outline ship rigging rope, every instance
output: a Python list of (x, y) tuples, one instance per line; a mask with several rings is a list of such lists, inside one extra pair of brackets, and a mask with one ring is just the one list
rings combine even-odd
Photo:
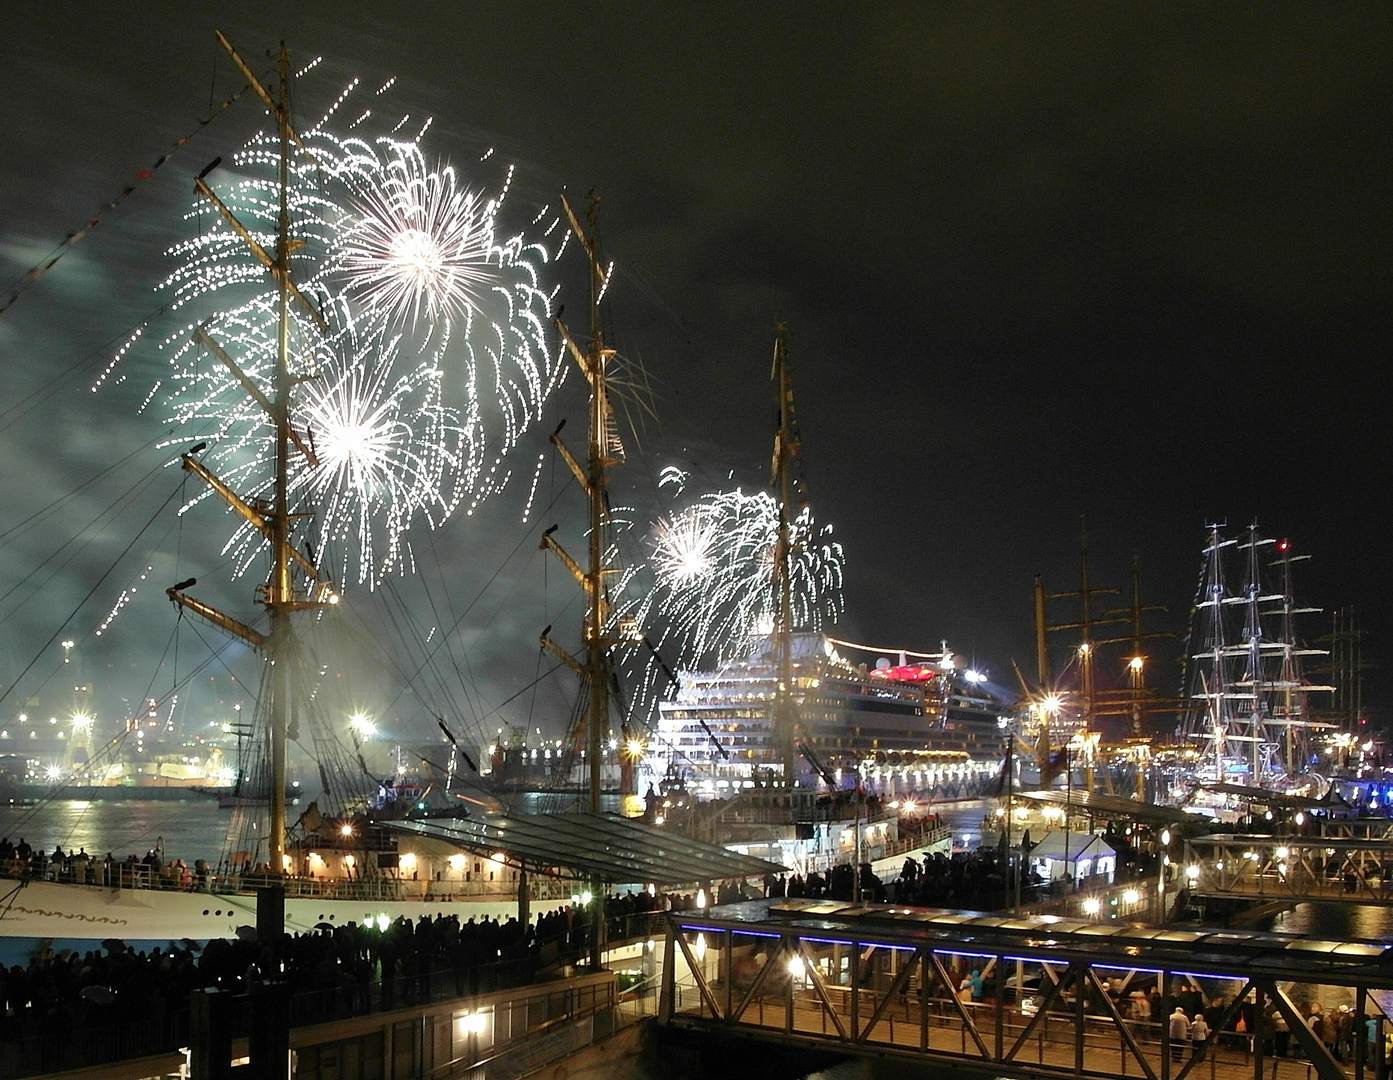
[[(62, 792), (73, 786), (73, 777), (53, 786), (38, 803), (30, 807), (10, 824), (11, 829), (17, 832), (26, 827), (48, 803), (59, 798)], [(130, 734), (130, 730), (122, 730), (94, 753), (88, 763), (89, 769), (103, 762), (108, 756), (113, 757)], [(71, 836), (76, 823), (60, 842), (66, 843)]]
[[(434, 661), (436, 655), (454, 633), (458, 630), (461, 623), (480, 602), (488, 590), (526, 542), (531, 539), (542, 518), (539, 514), (537, 523), (524, 532), (518, 542), (494, 570), (488, 579), (457, 617), (448, 629), (441, 633), (439, 643), (427, 651), (425, 656), (410, 675), (405, 677), (403, 686), (385, 708), (383, 712), (391, 712), (407, 689), (417, 689), (416, 684), (425, 668)], [(562, 495), (559, 491), (545, 509), (551, 510)]]
[[(6, 614), (5, 618), (11, 618), (32, 599), (41, 593), (44, 588), (66, 569), (89, 547), (97, 541), (99, 534), (77, 548), (60, 564), (54, 567), (48, 577), (31, 591), (29, 595), (14, 605)], [(4, 601), (42, 569), (50, 564), (62, 550), (62, 547), (19, 581), (11, 590), (0, 597), (0, 602)], [(172, 530), (171, 526), (151, 545), (158, 549)], [(110, 568), (113, 572), (119, 564), (119, 561)]]
[(943, 656), (942, 652), (935, 653), (910, 650), (899, 648), (877, 648), (834, 638), (829, 636), (825, 639), (832, 644), (871, 653), (892, 654), (903, 654), (907, 657), (913, 657), (927, 659), (934, 659)]
[(29, 673), (41, 657), (63, 633), (79, 612), (93, 596), (154, 522), (176, 498), (182, 489), (182, 483), (175, 487), (164, 501), (154, 512), (146, 523), (125, 547), (112, 564), (97, 580), (90, 589), (42, 646), (37, 651), (33, 657), (20, 673), (0, 695), (0, 703), (4, 702)]
[(0, 912), (0, 920), (3, 920), (8, 915), (16, 900), (20, 891), (28, 882), (28, 878), (24, 877), (8, 892), (2, 897), (0, 897), (0, 902), (4, 902), (4, 908)]
[(12, 405), (0, 412), (0, 431), (6, 430), (31, 412), (77, 376), (95, 358), (109, 356), (117, 343), (130, 339), (137, 331), (143, 331), (158, 318), (171, 310), (171, 305), (162, 305), (154, 310), (142, 321), (110, 337), (97, 348), (89, 352), (28, 394), (15, 400)]
[(80, 226), (70, 231), (60, 243), (43, 259), (17, 278), (10, 286), (6, 297), (0, 304), (1, 318), (27, 289), (56, 265), (64, 255), (102, 223), (103, 217), (121, 204), (204, 129), (215, 121), (251, 87), (245, 84), (232, 95), (213, 107), (189, 134), (177, 140), (147, 168), (137, 171), (134, 180), (105, 202)]
[[(140, 446), (68, 492), (33, 513), (28, 517), (0, 533), (0, 541), (8, 540), (20, 534), (58, 510), (63, 505), (138, 455), (147, 451), (161, 440), (151, 440)], [(112, 504), (124, 502), (129, 491)], [(146, 478), (155, 475), (159, 470), (154, 470), (147, 474)]]

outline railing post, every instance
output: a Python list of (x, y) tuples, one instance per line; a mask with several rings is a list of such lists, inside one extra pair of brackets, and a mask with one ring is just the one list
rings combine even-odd
[(1005, 961), (1003, 956), (999, 955), (994, 959), (994, 982), (995, 1056), (995, 1060), (999, 1062), (1003, 1060), (1004, 1054), (1004, 983)]
[(918, 991), (920, 1010), (920, 1050), (927, 1051), (929, 1044), (929, 1003), (928, 988), (931, 983), (930, 954), (926, 951), (920, 955), (920, 980)]
[(1158, 981), (1161, 999), (1160, 1036), (1161, 1055), (1160, 1068), (1160, 1080), (1170, 1080), (1170, 1051), (1169, 1028), (1169, 1014), (1165, 1011), (1169, 1005), (1170, 989), (1170, 972), (1163, 971), (1158, 974)]
[(854, 937), (851, 943), (850, 970), (850, 984), (849, 989), (851, 1036), (853, 1042), (860, 1041), (861, 1035), (859, 1019), (860, 948), (860, 944)]
[(1253, 1042), (1255, 1080), (1263, 1080), (1264, 1067), (1263, 1044), (1264, 1016), (1264, 996), (1261, 987), (1254, 987), (1254, 998), (1253, 1021), (1249, 1035)]
[[(1367, 990), (1362, 986), (1356, 989), (1356, 1001), (1353, 1038), (1353, 1045), (1355, 1061), (1355, 1073), (1354, 1080), (1365, 1080), (1365, 1060), (1367, 1056), (1369, 1043), (1366, 1026), (1368, 1022), (1365, 1013), (1367, 1006)], [(1276, 1070), (1274, 1064), (1274, 1080), (1276, 1080)]]
[(1075, 966), (1074, 976), (1075, 986), (1075, 1073), (1082, 1076), (1084, 1069), (1084, 1049), (1086, 1026), (1086, 993), (1087, 985), (1085, 975), (1088, 970), (1086, 962), (1079, 961)]
[[(786, 1009), (783, 1029), (786, 1035), (793, 1031), (793, 1014), (795, 998), (793, 964), (784, 960), (788, 972), (787, 989), (785, 995), (785, 1003)], [(806, 962), (798, 945), (798, 938), (781, 938), (785, 952), (792, 957), (796, 956), (799, 962), (800, 974)]]
[(724, 969), (723, 974), (725, 985), (724, 1017), (728, 1020), (732, 1016), (733, 1004), (733, 987), (734, 983), (733, 970), (733, 931), (725, 930), (723, 950), (724, 958)]
[(669, 921), (664, 938), (662, 963), (663, 967), (660, 984), (659, 1016), (661, 1022), (665, 1024), (671, 1021), (673, 1014), (675, 979), (675, 926)]

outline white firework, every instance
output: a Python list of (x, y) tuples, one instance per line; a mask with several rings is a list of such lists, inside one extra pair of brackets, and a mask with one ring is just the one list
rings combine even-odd
[(347, 181), (353, 192), (348, 226), (340, 232), (335, 253), (346, 278), (349, 294), (380, 310), (393, 322), (461, 315), (467, 307), (476, 307), (495, 281), (500, 253), (493, 240), (498, 201), (458, 187), (454, 170), (449, 166), (430, 171), (417, 144), (387, 141), (380, 161), (378, 155), (354, 155)]
[[(498, 213), (512, 173), (490, 198), (465, 189), (449, 166), (432, 171), (415, 141), (334, 136), (322, 121), (303, 135), (309, 151), (293, 157), (289, 195), (292, 279), (328, 327), (323, 330), (295, 304), (290, 347), (295, 388), (291, 422), (309, 453), (292, 455), (289, 486), (298, 511), (312, 510), (321, 542), (335, 542), (357, 581), (371, 584), (409, 559), (408, 532), (414, 525), (438, 526), (462, 506), (472, 508), (505, 485), (511, 472), (501, 464), (564, 376), (560, 353), (547, 340), (555, 293), (542, 287), (541, 274), (551, 257), (546, 245), (521, 233), (500, 238)], [(180, 263), (164, 283), (176, 310), (206, 313), (165, 338), (174, 373), (166, 385), (168, 417), (183, 433), (168, 445), (207, 441), (206, 464), (245, 497), (269, 497), (271, 440), (270, 420), (234, 374), (195, 333), (201, 326), (249, 380), (270, 395), (277, 353), (278, 310), (263, 267), (251, 257), (244, 241), (202, 202), (191, 212), (205, 225), (199, 235), (170, 250)], [(209, 183), (264, 250), (276, 250), (279, 138), (265, 131), (251, 141)], [(245, 525), (228, 542), (243, 570), (251, 565), (263, 542), (259, 534)], [(530, 223), (561, 240), (566, 234), (544, 210)]]
[[(671, 658), (684, 665), (719, 664), (747, 653), (755, 642), (772, 631), (776, 609), (775, 569), (779, 527), (779, 503), (768, 493), (744, 494), (740, 489), (706, 495), (656, 526), (651, 563), (656, 586), (644, 604), (643, 620), (664, 626), (660, 639), (677, 650)], [(842, 614), (843, 550), (831, 537), (831, 526), (817, 526), (806, 508), (790, 523), (789, 574), (793, 627), (816, 631)]]
[(323, 543), (339, 546), (346, 561), (345, 572), (359, 580), (372, 580), (374, 568), (391, 568), (399, 564), (401, 539), (415, 520), (437, 525), (454, 509), (446, 493), (448, 475), (460, 462), (459, 446), (465, 436), (452, 413), (438, 402), (438, 379), (422, 378), (414, 371), (402, 376), (394, 373), (395, 348), (379, 342), (352, 362), (336, 366), (332, 377), (311, 381), (297, 402), (297, 415), (317, 464), (300, 461), (291, 481), (291, 493), (305, 492), (309, 504), (317, 507)]

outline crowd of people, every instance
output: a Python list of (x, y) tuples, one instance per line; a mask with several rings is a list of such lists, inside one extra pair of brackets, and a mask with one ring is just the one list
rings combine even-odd
[(245, 993), (269, 982), (282, 982), (301, 1007), (298, 1012), (320, 1018), (337, 1017), (526, 982), (537, 973), (544, 945), (552, 956), (581, 951), (586, 931), (582, 909), (563, 908), (544, 914), (525, 927), (516, 920), (460, 920), (457, 915), (398, 919), (383, 926), (355, 922), (282, 937), (274, 943), (237, 939), (214, 939), (201, 946), (191, 940), (141, 952), (113, 938), (94, 951), (37, 954), (27, 965), (0, 966), (0, 1045), (21, 1040), (56, 1048), (75, 1035), (135, 1021), (155, 1044), (186, 1037), (190, 993), (206, 988)]
[(124, 859), (117, 859), (111, 851), (102, 856), (87, 853), (84, 848), (66, 852), (57, 844), (52, 853), (31, 847), (22, 836), (16, 845), (6, 837), (0, 839), (0, 876), (126, 888), (145, 887), (180, 889), (206, 889), (212, 877), (212, 867), (200, 858), (190, 866), (182, 859), (166, 860), (158, 850), (151, 849), (142, 858), (132, 853)]
[[(991, 910), (1007, 905), (1014, 890), (1009, 860), (1003, 860), (996, 848), (985, 847), (967, 851), (927, 854), (920, 860), (906, 857), (898, 878), (887, 885), (874, 872), (869, 862), (859, 867), (860, 899), (867, 902)], [(766, 895), (773, 897), (803, 897), (850, 901), (855, 898), (857, 874), (849, 863), (833, 866), (829, 872), (772, 876), (765, 880)], [(1023, 884), (1027, 894), (1040, 885), (1028, 874)]]

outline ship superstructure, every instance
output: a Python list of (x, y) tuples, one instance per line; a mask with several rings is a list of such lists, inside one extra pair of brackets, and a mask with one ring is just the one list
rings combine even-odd
[[(912, 663), (880, 658), (878, 668), (850, 663), (839, 644), (817, 632), (790, 635), (791, 694), (798, 718), (795, 739), (799, 752), (794, 778), (799, 787), (816, 787), (825, 771), (851, 787), (854, 776), (889, 795), (938, 786), (953, 777), (965, 784), (982, 772), (996, 772), (1006, 747), (1008, 703), (1005, 692), (957, 665), (951, 652), (921, 655)], [(680, 673), (676, 695), (661, 704), (649, 764), (657, 773), (680, 777), (697, 793), (768, 784), (783, 776), (775, 713), (784, 661), (773, 641), (764, 642), (746, 658), (712, 671)]]

